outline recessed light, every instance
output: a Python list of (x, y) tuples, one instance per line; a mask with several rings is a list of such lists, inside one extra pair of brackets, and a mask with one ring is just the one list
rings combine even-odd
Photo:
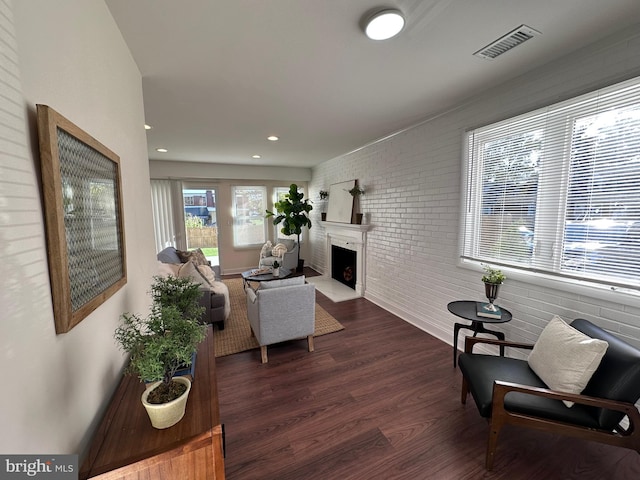
[(376, 13), (373, 15), (366, 21), (365, 32), (368, 37), (373, 40), (385, 40), (393, 37), (402, 31), (405, 24), (404, 18), (401, 12), (395, 9), (387, 9)]
[(145, 123), (144, 128), (145, 130), (149, 130), (153, 128), (150, 125), (146, 124)]
[(256, 159), (260, 159), (261, 157), (261, 155), (259, 155), (255, 154), (257, 155), (252, 155), (252, 158)]
[(274, 141), (274, 142), (279, 140), (279, 137), (275, 136), (276, 135), (272, 135), (266, 138), (270, 141)]
[(162, 153), (166, 153), (169, 151), (165, 148), (157, 148), (156, 151)]

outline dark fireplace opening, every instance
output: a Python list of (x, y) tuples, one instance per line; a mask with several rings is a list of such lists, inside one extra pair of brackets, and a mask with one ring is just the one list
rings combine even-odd
[(357, 255), (356, 251), (349, 250), (338, 246), (332, 245), (331, 256), (332, 256), (331, 267), (331, 274), (332, 278), (355, 290), (356, 282), (356, 267)]

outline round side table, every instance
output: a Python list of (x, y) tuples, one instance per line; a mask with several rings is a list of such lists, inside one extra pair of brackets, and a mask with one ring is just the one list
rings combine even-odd
[[(482, 317), (477, 315), (477, 304), (484, 303), (473, 301), (464, 300), (450, 302), (447, 306), (449, 312), (461, 318), (471, 321), (471, 325), (456, 323), (454, 325), (453, 362), (455, 369), (457, 362), (457, 353), (458, 333), (460, 329), (465, 329), (473, 331), (473, 337), (480, 333), (486, 333), (496, 336), (499, 340), (504, 340), (505, 336), (503, 332), (489, 330), (484, 327), (485, 323), (497, 324), (509, 322), (512, 318), (512, 313), (500, 306), (501, 318), (492, 318)], [(504, 356), (504, 347), (500, 346), (500, 354)]]

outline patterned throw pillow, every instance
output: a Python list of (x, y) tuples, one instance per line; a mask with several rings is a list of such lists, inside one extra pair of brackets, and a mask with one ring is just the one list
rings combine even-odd
[(185, 251), (175, 250), (182, 263), (192, 262), (196, 265), (210, 265), (204, 254), (200, 248), (189, 251)]

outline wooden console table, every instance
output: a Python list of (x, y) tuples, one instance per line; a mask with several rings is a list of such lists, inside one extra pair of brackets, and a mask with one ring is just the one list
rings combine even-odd
[(125, 375), (115, 392), (90, 446), (89, 452), (80, 472), (80, 479), (96, 478), (103, 480), (125, 479), (129, 480), (156, 479), (207, 479), (224, 480), (223, 433), (220, 422), (216, 382), (214, 345), (212, 326), (208, 325), (206, 339), (199, 345), (194, 380), (183, 419), (169, 429), (159, 430), (152, 427), (147, 414), (140, 400), (145, 386), (135, 377)]

